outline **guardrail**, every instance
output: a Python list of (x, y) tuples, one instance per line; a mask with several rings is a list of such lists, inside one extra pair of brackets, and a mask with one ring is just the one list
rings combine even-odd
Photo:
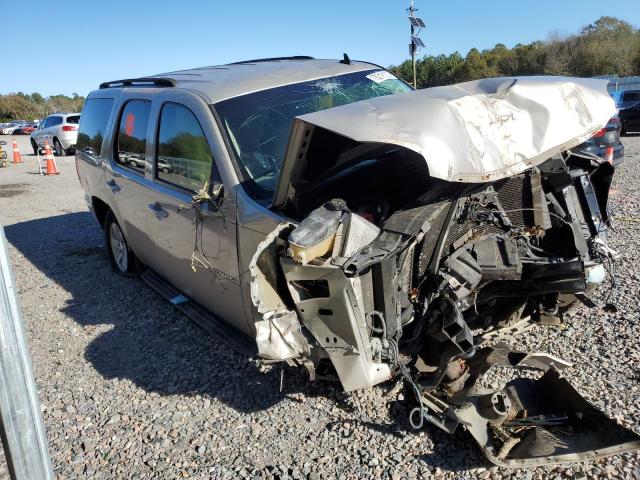
[(32, 368), (31, 360), (20, 310), (13, 275), (11, 270), (4, 230), (0, 224), (0, 419), (0, 430), (9, 472), (13, 480), (48, 480), (53, 479), (52, 467), (49, 455), (46, 436)]

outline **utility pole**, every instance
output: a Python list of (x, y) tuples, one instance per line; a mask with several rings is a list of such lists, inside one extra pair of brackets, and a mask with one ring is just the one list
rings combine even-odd
[(413, 78), (413, 84), (414, 88), (417, 88), (416, 59), (416, 55), (419, 48), (424, 47), (424, 44), (418, 35), (419, 35), (421, 28), (425, 27), (423, 20), (415, 16), (416, 9), (414, 5), (414, 0), (410, 0), (409, 15), (411, 39), (411, 43), (409, 44), (409, 48), (412, 60)]

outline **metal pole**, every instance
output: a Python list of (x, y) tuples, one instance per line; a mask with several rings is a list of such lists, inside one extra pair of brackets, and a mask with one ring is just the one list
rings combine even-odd
[[(417, 88), (416, 62), (416, 48), (412, 41), (412, 58), (413, 80), (413, 84), (414, 88)], [(413, 17), (415, 9), (414, 8), (414, 0), (410, 0), (410, 16)], [(411, 37), (412, 39), (415, 31), (413, 23), (411, 26)]]
[(10, 266), (4, 230), (0, 224), (0, 430), (9, 472), (13, 480), (53, 480), (53, 474), (41, 412), (25, 332), (17, 299), (15, 284)]

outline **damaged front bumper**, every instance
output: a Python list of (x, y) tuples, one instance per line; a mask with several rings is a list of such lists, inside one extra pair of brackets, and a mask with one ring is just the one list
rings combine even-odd
[[(511, 352), (505, 346), (487, 347), (487, 341), (524, 332), (532, 326), (562, 323), (564, 312), (577, 302), (598, 306), (588, 295), (603, 280), (618, 255), (605, 244), (608, 219), (607, 199), (613, 168), (562, 151), (519, 173), (481, 183), (459, 183), (432, 177), (423, 162), (407, 149), (349, 141), (333, 152), (332, 169), (315, 177), (297, 170), (297, 180), (306, 179), (288, 189), (280, 208), (292, 221), (282, 223), (260, 244), (250, 264), (252, 301), (257, 314), (256, 338), (260, 355), (268, 361), (282, 361), (307, 368), (312, 379), (319, 373), (334, 372), (346, 391), (366, 388), (394, 378), (403, 378), (412, 388), (419, 406), (412, 412), (411, 423), (418, 427), (427, 421), (451, 433), (461, 426), (472, 434), (490, 461), (502, 466), (519, 466), (581, 460), (639, 448), (640, 437), (612, 422), (586, 402), (558, 373), (567, 363), (547, 356)], [(516, 379), (497, 391), (478, 387), (480, 377), (495, 365), (517, 368), (535, 368), (545, 372), (538, 380)], [(311, 140), (305, 151), (306, 156), (328, 155), (326, 148)], [(583, 118), (591, 118), (588, 105), (584, 105)]]
[[(415, 415), (428, 416), (447, 419), (440, 427), (452, 434), (456, 428), (462, 427), (472, 435), (488, 459), (494, 464), (506, 467), (525, 467), (556, 463), (586, 461), (605, 456), (622, 453), (640, 448), (640, 436), (622, 427), (589, 404), (559, 372), (570, 364), (551, 356), (540, 354), (527, 354), (511, 350), (504, 345), (482, 348), (470, 364), (471, 378), (465, 389), (444, 402), (432, 393), (420, 393), (420, 407), (414, 411)], [(495, 366), (519, 369), (523, 368), (539, 370), (545, 373), (537, 379), (517, 378), (507, 383), (503, 389), (489, 390), (475, 385), (481, 374)], [(447, 405), (443, 411), (441, 404)]]

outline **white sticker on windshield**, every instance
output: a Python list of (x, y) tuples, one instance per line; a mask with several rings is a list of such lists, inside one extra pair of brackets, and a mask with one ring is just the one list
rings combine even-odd
[(376, 83), (381, 83), (387, 80), (397, 79), (394, 75), (387, 71), (382, 70), (370, 74), (365, 77), (369, 79)]

